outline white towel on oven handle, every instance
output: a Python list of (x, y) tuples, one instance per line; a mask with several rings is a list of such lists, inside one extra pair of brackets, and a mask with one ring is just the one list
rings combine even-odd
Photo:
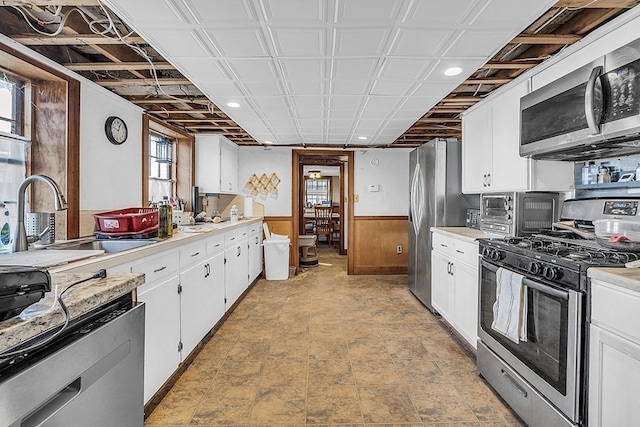
[(527, 340), (527, 330), (526, 323), (527, 315), (526, 290), (523, 284), (524, 276), (504, 268), (499, 268), (496, 272), (496, 300), (493, 306), (493, 321), (491, 327), (515, 343)]

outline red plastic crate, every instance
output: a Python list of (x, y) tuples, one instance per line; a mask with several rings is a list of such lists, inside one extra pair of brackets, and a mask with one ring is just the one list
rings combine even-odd
[(158, 225), (158, 208), (127, 208), (124, 209), (96, 214), (93, 215), (96, 223), (96, 231), (108, 233), (136, 232), (154, 227)]

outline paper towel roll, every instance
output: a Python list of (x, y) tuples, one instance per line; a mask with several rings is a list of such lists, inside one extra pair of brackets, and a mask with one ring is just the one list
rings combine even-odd
[(253, 198), (249, 197), (244, 198), (243, 214), (245, 218), (249, 218), (253, 217)]

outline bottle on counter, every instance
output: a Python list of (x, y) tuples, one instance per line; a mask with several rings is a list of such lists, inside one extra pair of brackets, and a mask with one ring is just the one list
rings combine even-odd
[(158, 209), (158, 238), (167, 238), (171, 236), (173, 231), (172, 218), (172, 211), (170, 206), (168, 203), (160, 202)]
[(635, 171), (635, 179), (636, 181), (640, 181), (640, 163), (638, 163), (638, 165)]
[(9, 211), (5, 207), (4, 203), (0, 203), (0, 253), (6, 253), (11, 252), (11, 236), (9, 222)]
[(590, 162), (589, 165), (589, 184), (596, 184), (598, 181), (598, 169), (599, 169), (595, 162)]
[(611, 177), (609, 171), (609, 169), (605, 166), (601, 166), (600, 171), (598, 175), (598, 183), (610, 183), (611, 181)]
[(230, 210), (230, 221), (233, 222), (237, 222), (239, 218), (238, 217), (238, 209), (236, 205), (232, 205), (231, 209)]
[(589, 184), (589, 171), (590, 173), (589, 166), (589, 162), (585, 161), (583, 167), (582, 165), (581, 174), (581, 182), (584, 186), (585, 185)]

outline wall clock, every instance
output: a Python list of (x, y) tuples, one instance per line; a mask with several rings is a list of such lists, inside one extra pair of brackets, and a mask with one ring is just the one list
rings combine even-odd
[(125, 142), (128, 136), (128, 130), (126, 124), (123, 119), (116, 116), (111, 116), (106, 119), (105, 125), (105, 132), (108, 139), (112, 144), (119, 145)]

